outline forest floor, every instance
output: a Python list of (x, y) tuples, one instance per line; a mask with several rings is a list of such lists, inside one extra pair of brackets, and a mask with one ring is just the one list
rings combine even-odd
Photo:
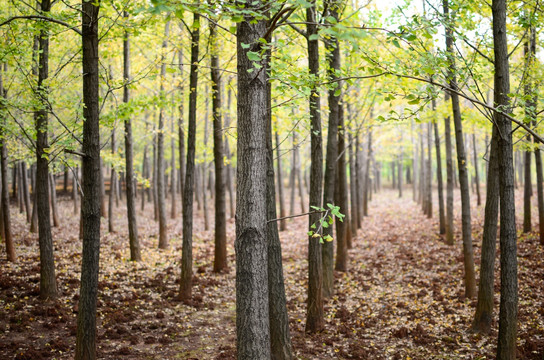
[[(307, 267), (307, 218), (290, 219), (286, 231), (280, 233), (283, 245), (284, 270), (294, 354), (297, 359), (493, 359), (496, 350), (497, 334), (497, 314), (490, 335), (473, 334), (469, 330), (476, 302), (464, 297), (460, 220), (456, 222), (456, 241), (454, 246), (445, 245), (438, 231), (437, 218), (425, 218), (408, 190), (401, 200), (394, 191), (385, 190), (375, 195), (350, 252), (349, 272), (336, 274), (335, 295), (325, 303), (326, 328), (321, 334), (309, 335), (304, 334)], [(204, 229), (202, 211), (196, 212), (194, 228), (194, 266), (195, 274), (192, 304), (183, 304), (176, 300), (181, 256), (181, 216), (169, 220), (170, 250), (157, 250), (157, 228), (150, 203), (139, 215), (139, 227), (144, 259), (141, 263), (130, 263), (124, 206), (117, 207), (115, 221), (118, 232), (107, 233), (107, 221), (103, 221), (98, 311), (98, 354), (100, 359), (235, 359), (235, 322), (234, 219), (228, 221), (230, 273), (213, 274), (213, 231)], [(56, 268), (61, 297), (55, 303), (38, 300), (39, 268), (37, 235), (29, 233), (23, 216), (17, 212), (12, 217), (18, 260), (16, 264), (6, 263), (1, 243), (0, 279), (0, 359), (72, 359), (74, 354), (82, 242), (78, 241), (79, 220), (70, 201), (60, 197), (61, 225), (54, 229)], [(519, 305), (518, 358), (543, 360), (544, 354), (544, 249), (538, 245), (538, 233), (532, 233), (518, 237), (520, 301)], [(475, 256), (478, 274), (483, 220), (483, 206), (473, 208), (473, 231)], [(495, 286), (496, 313), (498, 312), (499, 284), (498, 278)]]

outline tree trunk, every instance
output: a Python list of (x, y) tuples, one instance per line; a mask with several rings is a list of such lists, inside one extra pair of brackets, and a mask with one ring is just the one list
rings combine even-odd
[[(115, 184), (116, 173), (114, 168), (112, 165), (110, 176), (110, 185), (108, 203), (108, 230), (110, 233), (115, 232), (114, 226), (113, 215), (113, 206), (115, 194), (116, 189)], [(115, 141), (116, 143), (115, 134), (115, 127), (112, 132), (111, 139), (111, 149), (112, 155), (115, 154)]]
[[(7, 147), (5, 144), (5, 140), (4, 136), (5, 132), (4, 127), (6, 123), (6, 119), (2, 118), (2, 123), (0, 127), (0, 159), (2, 180), (1, 195), (1, 205), (2, 209), (3, 231), (2, 237), (5, 241), (7, 260), (14, 263), (16, 260), (16, 256), (14, 244), (11, 231), (11, 226), (9, 206), (8, 158)], [(0, 96), (5, 99), (7, 91), (3, 85), (3, 75), (0, 68)], [(4, 103), (0, 101), (0, 110), (4, 110)]]
[[(440, 143), (440, 139), (437, 121), (433, 121), (434, 129), (435, 146), (437, 167), (437, 176), (438, 194), (439, 216), (439, 234), (446, 234), (446, 222), (445, 217), (444, 198), (442, 168), (441, 152)], [(435, 109), (435, 100), (433, 100), (433, 109)]]
[(175, 220), (177, 213), (177, 205), (176, 190), (178, 183), (176, 176), (176, 163), (175, 154), (176, 150), (175, 145), (175, 138), (174, 133), (175, 135), (174, 122), (174, 118), (172, 115), (171, 120), (171, 162), (171, 180), (170, 184), (171, 202), (171, 218)]
[[(328, 94), (328, 102), (329, 112), (325, 170), (323, 197), (323, 205), (326, 209), (328, 203), (334, 204), (334, 193), (336, 174), (338, 150), (338, 125), (340, 96), (337, 89), (329, 89)], [(334, 245), (333, 241), (325, 241), (322, 245), (323, 279), (323, 295), (326, 299), (332, 297), (334, 290), (334, 278), (333, 274), (334, 264)], [(340, 73), (340, 45), (337, 37), (331, 36), (326, 42), (326, 46), (329, 51), (326, 56), (328, 67), (327, 74), (328, 80), (336, 84), (340, 90), (342, 85), (336, 81), (338, 78), (337, 72)], [(333, 2), (329, 2), (329, 16), (337, 20), (339, 8), (337, 3)], [(323, 229), (323, 235), (333, 237), (333, 227), (331, 226)]]
[[(185, 150), (185, 141), (184, 118), (184, 103), (185, 95), (184, 90), (183, 81), (180, 81), (178, 88), (181, 100), (179, 103), (178, 133), (179, 145), (179, 155), (180, 171), (179, 175), (180, 191), (182, 195), (184, 192), (185, 172), (186, 168), (185, 159), (186, 161)], [(180, 72), (180, 77), (183, 77), (183, 48), (184, 47), (180, 46), (178, 53), (179, 68)], [(183, 194), (181, 197), (182, 207), (183, 209)]]
[[(357, 218), (359, 217), (357, 204), (356, 187), (356, 175), (355, 158), (353, 148), (354, 147), (352, 133), (348, 133), (349, 151), (349, 160), (350, 182), (350, 194), (351, 216), (350, 222), (352, 237), (357, 235)], [(348, 248), (351, 248), (350, 243), (348, 243)]]
[(368, 216), (368, 207), (369, 193), (371, 193), (370, 176), (370, 163), (372, 155), (372, 132), (370, 128), (368, 135), (367, 153), (365, 170), (364, 177), (364, 181), (363, 190), (364, 194), (363, 197), (363, 216)]
[(480, 280), (478, 290), (478, 297), (475, 315), (472, 326), (472, 329), (477, 332), (490, 333), (493, 317), (494, 291), (494, 274), (496, 247), (496, 241), (498, 217), (499, 193), (498, 143), (499, 135), (495, 126), (493, 126), (491, 143), (490, 156), (487, 179), (485, 212), (481, 255)]
[(433, 209), (432, 192), (432, 124), (428, 122), (427, 127), (427, 150), (426, 177), (427, 177), (426, 181), (427, 213), (427, 218), (432, 218)]
[[(451, 123), (450, 116), (446, 116), (444, 119), (445, 125), (445, 132), (446, 170), (447, 179), (446, 188), (446, 244), (450, 245), (454, 245), (454, 236), (453, 213), (453, 187), (454, 189), (453, 179), (454, 175), (453, 170), (452, 147), (451, 136)], [(449, 99), (449, 93), (446, 92), (445, 99), (446, 103)]]
[[(311, 333), (316, 333), (322, 331), (324, 327), (324, 314), (322, 288), (323, 275), (320, 240), (309, 235), (308, 240), (308, 282), (307, 313), (305, 331)], [(320, 93), (315, 84), (311, 84), (309, 100), (309, 110), (312, 133), (310, 133), (311, 145), (310, 190), (309, 203), (310, 207), (321, 207), (323, 162), (321, 121), (320, 112)], [(306, 8), (308, 60), (309, 72), (314, 78), (319, 78), (319, 46), (317, 34), (316, 13), (316, 4), (313, 0), (310, 7)], [(312, 225), (318, 223), (321, 214), (314, 213), (309, 216), (309, 230), (312, 230)]]
[(537, 176), (537, 186), (538, 206), (539, 228), (539, 232), (540, 244), (544, 246), (544, 198), (543, 183), (544, 179), (543, 176), (541, 155), (540, 146), (535, 149), (535, 164)]
[(193, 262), (192, 249), (193, 200), (195, 167), (196, 122), (198, 73), (199, 37), (200, 17), (198, 13), (194, 13), (193, 20), (193, 30), (191, 34), (191, 63), (190, 70), (188, 128), (186, 168), (183, 197), (182, 222), (183, 220), (181, 276), (179, 296), (181, 300), (186, 301), (190, 300), (192, 296), (192, 262)]
[[(205, 230), (208, 231), (209, 229), (208, 207), (207, 192), (207, 177), (208, 161), (204, 161), (200, 166), (201, 171), (200, 172), (201, 179), (200, 180), (200, 186), (203, 209), (204, 220)], [(206, 96), (205, 104), (204, 119), (205, 117), (204, 126), (204, 149), (207, 149), (208, 135), (208, 117), (209, 111), (208, 100), (208, 96)]]
[[(268, 260), (267, 227), (267, 136), (267, 71), (256, 70), (247, 55), (248, 51), (260, 51), (262, 45), (258, 40), (264, 37), (267, 29), (267, 22), (265, 18), (258, 19), (246, 17), (237, 24), (238, 98), (237, 178), (236, 229), (235, 249), (236, 253), (236, 307), (237, 359), (270, 359), (270, 348), (268, 268), (263, 266)], [(258, 1), (246, 4), (248, 10), (254, 10), (261, 6), (265, 6), (263, 2)], [(249, 44), (249, 48), (244, 49), (243, 44)]]
[[(125, 161), (127, 185), (126, 186), (127, 197), (126, 201), (127, 205), (127, 213), (129, 236), (130, 257), (131, 261), (141, 261), (141, 255), (138, 232), (136, 212), (135, 196), (137, 191), (137, 187), (133, 170), (133, 149), (132, 126), (131, 118), (127, 116), (124, 120), (124, 127), (125, 131), (124, 135), (125, 145)], [(123, 77), (124, 81), (123, 90), (123, 103), (128, 104), (130, 100), (130, 90), (128, 84), (131, 78), (130, 73), (130, 42), (128, 32), (125, 32), (123, 42)], [(142, 185), (142, 211), (145, 203), (144, 187)], [(128, 13), (124, 12), (123, 16), (128, 19)], [(146, 160), (146, 155), (144, 151), (144, 163)]]
[[(501, 279), (499, 325), (497, 359), (502, 360), (516, 359), (517, 315), (518, 301), (516, 225), (515, 216), (514, 179), (512, 129), (511, 122), (501, 113), (496, 112), (494, 118), (494, 122), (498, 127), (501, 136), (498, 142), (499, 179), (500, 197), (500, 275)], [(495, 95), (494, 104), (496, 108), (505, 109), (502, 111), (508, 112), (510, 87), (509, 80), (509, 71), (506, 26), (506, 12), (507, 8), (505, 0), (493, 0), (492, 4), (495, 78), (494, 76)]]
[(296, 186), (296, 182), (297, 176), (296, 178), (297, 166), (297, 153), (296, 149), (298, 145), (296, 139), (296, 133), (294, 130), (292, 133), (292, 159), (290, 177), (290, 214), (293, 215), (295, 214), (295, 204)]
[[(228, 138), (229, 137), (225, 137), (225, 152), (228, 162), (226, 175), (226, 179), (227, 187), (229, 194), (229, 201), (230, 219), (234, 218), (235, 214), (234, 203), (233, 177), (233, 168), (231, 162), (232, 155), (230, 150)], [(227, 93), (227, 110), (230, 110), (231, 106), (231, 96), (232, 92), (229, 86)], [(229, 111), (226, 111), (225, 116), (225, 128), (228, 129), (230, 125), (230, 115)]]
[(20, 164), (21, 170), (22, 188), (23, 192), (23, 196), (26, 214), (26, 219), (28, 223), (31, 221), (31, 214), (30, 199), (28, 183), (27, 171), (26, 164), (23, 160)]
[[(277, 173), (278, 193), (280, 213), (280, 218), (284, 218), (286, 216), (285, 207), (282, 170), (281, 161), (281, 156), (279, 136), (278, 132), (276, 130), (275, 137), (276, 142), (277, 164)], [(282, 219), (280, 222), (280, 228), (279, 226), (280, 231), (286, 231), (286, 219)]]
[[(397, 167), (398, 171), (397, 182), (398, 184), (399, 198), (402, 198), (403, 183), (402, 178), (403, 178), (402, 174), (403, 170), (403, 149), (401, 146), (400, 153), (398, 160), (398, 165)], [(370, 161), (368, 159), (367, 166), (371, 165), (370, 164)]]
[(50, 182), (49, 183), (51, 187), (50, 200), (51, 198), (51, 205), (53, 220), (53, 226), (56, 227), (60, 226), (60, 223), (58, 217), (57, 197), (56, 194), (56, 176), (50, 173), (49, 178)]
[(345, 219), (336, 218), (335, 223), (337, 231), (337, 245), (335, 270), (344, 272), (347, 271), (348, 261), (347, 241), (349, 229), (349, 218), (348, 197), (346, 166), (346, 156), (345, 152), (346, 148), (345, 141), (345, 136), (346, 130), (344, 125), (343, 106), (340, 104), (339, 109), (338, 136), (338, 158), (337, 185), (335, 188), (335, 202), (340, 208), (340, 212), (345, 215)]
[[(164, 144), (164, 119), (164, 106), (161, 104), (159, 112), (159, 117), (157, 137), (157, 193), (158, 216), (159, 222), (159, 249), (167, 249), (169, 245), (167, 230), (167, 222), (165, 198), (166, 187), (164, 173), (165, 175)], [(164, 83), (166, 75), (166, 70), (165, 55), (163, 55), (161, 61), (160, 80), (160, 97), (162, 100), (165, 96), (164, 91)], [(166, 52), (168, 42), (169, 34), (170, 21), (167, 21), (165, 25), (164, 36), (162, 47), (163, 54)]]
[(225, 179), (224, 178), (224, 157), (223, 134), (221, 113), (222, 109), (221, 80), (221, 76), (220, 65), (217, 48), (218, 44), (215, 32), (216, 28), (215, 25), (210, 23), (211, 59), (211, 75), (212, 97), (213, 132), (214, 152), (215, 182), (215, 243), (214, 272), (218, 272), (227, 269), (227, 248), (226, 225)]
[(100, 220), (101, 216), (100, 187), (101, 176), (98, 85), (99, 81), (98, 57), (98, 16), (100, 0), (91, 2), (82, 0), (82, 39), (83, 89), (83, 118), (83, 144), (82, 149), (84, 154), (83, 161), (83, 190), (82, 213), (83, 239), (81, 282), (77, 321), (75, 360), (96, 360), (96, 312), (98, 285), (100, 241)]
[(475, 181), (477, 197), (477, 206), (481, 206), (481, 201), (480, 182), (478, 164), (478, 157), (476, 141), (476, 137), (475, 133), (472, 134), (473, 150), (473, 154), (475, 173)]
[[(468, 175), (466, 163), (466, 158), (463, 137), (461, 115), (459, 101), (459, 96), (455, 93), (451, 91), (450, 96), (451, 96), (456, 139), (457, 156), (459, 172), (459, 180), (461, 193), (462, 213), (462, 228), (465, 280), (465, 296), (472, 299), (476, 294), (476, 289), (474, 265), (473, 254), (471, 224), (470, 204)], [(457, 90), (456, 73), (455, 62), (453, 56), (453, 45), (452, 25), (448, 24), (446, 27), (446, 43), (447, 51), (450, 55), (448, 72), (449, 84), (452, 89)], [(448, 11), (448, 0), (444, 0), (444, 13), (447, 19), (449, 19)]]

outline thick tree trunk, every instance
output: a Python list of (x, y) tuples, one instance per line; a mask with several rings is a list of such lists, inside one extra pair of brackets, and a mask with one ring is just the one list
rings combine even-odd
[[(308, 284), (307, 313), (305, 331), (311, 333), (320, 332), (324, 327), (324, 316), (322, 286), (323, 275), (320, 240), (309, 235), (308, 240)], [(315, 84), (311, 88), (309, 99), (309, 108), (311, 127), (311, 157), (309, 206), (321, 207), (323, 162), (322, 145), (322, 136), (320, 110), (320, 94)], [(319, 76), (319, 46), (317, 34), (316, 13), (316, 4), (313, 0), (310, 7), (306, 8), (308, 59), (309, 73), (317, 79)], [(309, 230), (312, 230), (312, 225), (318, 223), (321, 214), (314, 213), (309, 216)]]
[(186, 167), (183, 197), (182, 222), (183, 220), (181, 276), (180, 285), (180, 299), (184, 301), (190, 300), (192, 296), (192, 263), (193, 261), (192, 248), (193, 203), (194, 187), (195, 163), (196, 127), (197, 94), (198, 78), (199, 44), (200, 34), (199, 30), (200, 26), (200, 17), (198, 13), (194, 13), (193, 18), (193, 30), (191, 34), (191, 63), (190, 70), (188, 127), (187, 148)]
[[(517, 317), (518, 299), (517, 264), (517, 247), (515, 211), (512, 127), (511, 122), (501, 113), (496, 112), (494, 118), (494, 122), (498, 127), (501, 136), (498, 142), (498, 156), (500, 177), (499, 181), (500, 193), (500, 275), (501, 279), (499, 325), (497, 359), (502, 360), (516, 359)], [(492, 0), (494, 54), (495, 58), (494, 95), (495, 93), (494, 106), (503, 110), (508, 113), (510, 88), (509, 79), (509, 72), (506, 25), (506, 12), (507, 8), (505, 0)]]
[[(452, 92), (450, 94), (452, 102), (453, 117), (454, 121), (458, 164), (459, 172), (459, 180), (461, 193), (462, 213), (462, 228), (465, 280), (465, 296), (472, 299), (476, 294), (476, 290), (475, 275), (473, 253), (471, 223), (470, 202), (468, 176), (466, 161), (465, 148), (463, 138), (461, 115), (459, 101), (459, 97), (456, 93)], [(450, 54), (448, 75), (450, 87), (455, 90), (457, 89), (455, 62), (453, 56), (453, 45), (452, 24), (446, 25), (446, 42), (447, 52)], [(448, 0), (444, 0), (444, 12), (445, 16), (449, 21), (448, 6)]]
[[(243, 21), (237, 24), (238, 98), (237, 180), (236, 213), (236, 307), (237, 359), (267, 359), (271, 357), (270, 348), (268, 268), (262, 265), (268, 262), (267, 221), (267, 119), (267, 71), (255, 70), (253, 63), (248, 57), (248, 51), (260, 52), (262, 45), (258, 40), (264, 37), (267, 29), (267, 20), (246, 16)], [(246, 5), (249, 11), (265, 5), (263, 2), (257, 1)], [(249, 48), (243, 48), (244, 44), (249, 44)]]
[[(164, 141), (164, 132), (165, 124), (164, 105), (161, 105), (159, 112), (159, 116), (157, 138), (157, 199), (159, 228), (159, 249), (167, 249), (169, 245), (167, 230), (167, 222), (165, 198), (166, 187), (165, 178)], [(165, 98), (164, 89), (164, 83), (166, 75), (166, 70), (165, 55), (163, 55), (161, 61), (160, 80), (160, 97)], [(162, 47), (163, 54), (166, 52), (169, 34), (170, 21), (167, 21), (165, 25), (164, 36)]]
[(83, 89), (83, 115), (84, 119), (83, 126), (83, 192), (82, 213), (83, 241), (80, 295), (78, 309), (75, 360), (96, 360), (96, 312), (98, 285), (100, 241), (100, 221), (101, 215), (100, 190), (101, 171), (100, 150), (99, 105), (98, 87), (99, 83), (98, 56), (98, 16), (100, 1), (82, 1), (82, 39)]
[(221, 111), (222, 111), (221, 76), (220, 66), (217, 48), (218, 44), (215, 35), (215, 25), (210, 24), (211, 60), (212, 109), (213, 121), (214, 162), (215, 172), (215, 241), (214, 272), (218, 272), (227, 269), (227, 248), (226, 225), (225, 179), (224, 178), (224, 156), (223, 135)]
[(487, 179), (485, 213), (481, 255), (480, 278), (478, 293), (478, 297), (475, 315), (472, 326), (473, 330), (477, 332), (488, 333), (491, 329), (493, 315), (494, 293), (494, 274), (496, 247), (497, 225), (498, 221), (499, 191), (498, 144), (498, 134), (496, 126), (493, 126), (488, 172)]
[[(130, 257), (131, 261), (141, 261), (141, 256), (137, 223), (135, 198), (137, 190), (137, 185), (135, 181), (133, 166), (133, 149), (132, 126), (131, 118), (127, 116), (124, 120), (125, 160), (127, 185), (126, 189), (127, 195), (127, 213), (129, 236)], [(123, 86), (123, 103), (127, 104), (130, 100), (130, 94), (129, 83), (131, 78), (130, 73), (130, 42), (128, 32), (125, 32), (123, 42), (123, 78), (125, 83)], [(142, 211), (145, 203), (145, 197), (144, 188), (142, 185)], [(128, 18), (128, 13), (124, 12), (123, 17)], [(144, 162), (147, 160), (144, 152)]]

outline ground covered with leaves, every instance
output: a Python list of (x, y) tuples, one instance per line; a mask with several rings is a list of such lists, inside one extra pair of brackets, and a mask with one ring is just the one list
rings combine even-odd
[[(297, 359), (493, 359), (496, 350), (499, 289), (497, 260), (496, 309), (493, 329), (490, 335), (475, 334), (469, 331), (476, 301), (463, 298), (463, 272), (459, 211), (456, 212), (456, 242), (454, 246), (445, 245), (435, 218), (426, 219), (408, 192), (401, 200), (394, 191), (381, 191), (371, 202), (369, 216), (365, 218), (350, 251), (349, 272), (336, 274), (335, 295), (325, 303), (326, 330), (318, 335), (304, 334), (307, 273), (307, 220), (303, 218), (289, 220), (287, 231), (281, 233), (288, 304), (294, 352)], [(100, 359), (234, 359), (236, 350), (235, 339), (234, 219), (228, 221), (230, 273), (218, 274), (212, 272), (213, 250), (213, 231), (204, 229), (202, 211), (196, 211), (194, 236), (195, 276), (192, 302), (185, 305), (176, 299), (180, 269), (181, 247), (181, 215), (169, 220), (170, 250), (158, 250), (158, 225), (153, 221), (153, 207), (149, 204), (139, 215), (139, 227), (144, 260), (136, 264), (129, 261), (125, 208), (121, 205), (116, 211), (116, 233), (107, 233), (107, 221), (103, 222), (98, 310), (98, 354)], [(54, 229), (56, 270), (61, 297), (53, 302), (39, 301), (39, 267), (37, 234), (30, 234), (21, 214), (12, 215), (18, 261), (15, 265), (5, 261), (3, 243), (0, 247), (0, 359), (72, 359), (74, 354), (81, 257), (81, 243), (78, 238), (79, 222), (69, 199), (60, 199), (61, 225)], [(538, 243), (538, 233), (531, 233), (518, 238), (520, 300), (519, 305), (518, 358), (523, 359), (544, 359), (544, 250)], [(473, 207), (473, 228), (475, 257), (478, 272), (483, 218), (483, 207)]]

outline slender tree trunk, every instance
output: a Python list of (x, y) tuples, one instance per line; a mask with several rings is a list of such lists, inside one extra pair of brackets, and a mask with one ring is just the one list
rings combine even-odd
[[(453, 245), (454, 243), (453, 209), (453, 187), (454, 189), (453, 179), (454, 175), (453, 170), (452, 147), (451, 136), (451, 123), (450, 116), (444, 117), (445, 127), (445, 138), (446, 160), (446, 172), (447, 176), (446, 191), (446, 244)], [(446, 103), (449, 99), (449, 93), (446, 92), (445, 99)]]
[[(11, 226), (9, 206), (8, 158), (7, 147), (5, 144), (5, 140), (4, 136), (5, 132), (4, 127), (6, 123), (6, 118), (1, 118), (2, 123), (0, 127), (0, 157), (2, 185), (1, 190), (1, 205), (2, 209), (3, 231), (2, 237), (5, 241), (7, 260), (14, 263), (16, 260), (16, 256), (14, 244), (11, 231)], [(0, 68), (0, 94), (2, 98), (6, 99), (7, 91), (3, 85), (3, 75)], [(4, 103), (0, 101), (0, 110), (4, 110)]]
[(83, 246), (80, 294), (77, 319), (77, 327), (75, 360), (96, 360), (96, 312), (98, 285), (100, 241), (100, 220), (101, 216), (100, 187), (101, 174), (98, 88), (99, 82), (98, 59), (98, 16), (100, 1), (82, 1), (82, 45), (83, 83), (83, 115), (84, 119), (83, 126), (83, 178), (82, 224), (83, 228)]
[[(182, 195), (184, 192), (185, 174), (186, 167), (185, 160), (186, 162), (185, 149), (185, 141), (184, 118), (184, 103), (185, 95), (184, 90), (183, 81), (180, 81), (179, 84), (178, 89), (181, 99), (179, 103), (178, 133), (179, 145), (179, 155), (180, 171), (179, 175), (180, 191)], [(183, 48), (184, 47), (180, 46), (178, 52), (178, 58), (180, 74), (180, 77), (183, 77)], [(182, 207), (183, 209), (183, 195), (181, 197)]]
[(432, 218), (433, 211), (432, 188), (432, 124), (429, 122), (427, 125), (427, 152), (426, 175), (427, 179), (426, 180), (427, 212), (427, 217)]
[[(157, 137), (157, 192), (158, 198), (157, 197), (159, 227), (159, 242), (158, 247), (161, 249), (167, 249), (169, 245), (167, 230), (167, 221), (165, 199), (166, 186), (164, 174), (165, 172), (164, 149), (164, 116), (164, 106), (161, 104), (159, 112), (159, 117)], [(161, 99), (165, 97), (164, 90), (164, 84), (166, 73), (165, 53), (168, 44), (170, 21), (167, 21), (165, 25), (164, 36), (162, 47), (163, 54), (161, 59), (160, 82), (160, 95)]]
[(26, 219), (28, 223), (30, 222), (31, 218), (31, 211), (29, 190), (26, 163), (22, 160), (20, 164), (21, 170), (22, 187), (23, 193), (23, 197), (26, 216)]
[(499, 182), (498, 147), (499, 136), (496, 126), (493, 126), (491, 143), (490, 156), (487, 179), (485, 212), (481, 255), (480, 280), (478, 290), (478, 297), (475, 315), (472, 326), (473, 330), (477, 332), (490, 333), (493, 317), (494, 295), (494, 275), (496, 248), (496, 240), (498, 219), (499, 201)]
[[(461, 188), (462, 218), (462, 228), (463, 244), (465, 279), (465, 294), (467, 298), (473, 298), (476, 294), (476, 288), (472, 241), (470, 205), (468, 175), (466, 163), (465, 146), (464, 146), (459, 98), (456, 93), (450, 92), (452, 102), (453, 116), (455, 129), (460, 188)], [(453, 56), (453, 45), (452, 24), (447, 24), (446, 29), (446, 42), (447, 52), (450, 54), (448, 75), (450, 87), (455, 90), (457, 89), (455, 62)], [(447, 20), (450, 20), (448, 12), (448, 0), (444, 0), (444, 13)]]
[(306, 212), (305, 203), (304, 188), (304, 184), (302, 178), (302, 173), (300, 161), (300, 155), (298, 147), (295, 151), (297, 152), (297, 169), (296, 173), (297, 179), (298, 189), (300, 202), (301, 210), (302, 213)]
[[(267, 71), (255, 70), (253, 63), (247, 56), (248, 51), (259, 51), (261, 47), (259, 39), (264, 37), (267, 29), (267, 22), (264, 18), (256, 19), (247, 17), (237, 25), (238, 97), (237, 183), (236, 210), (236, 307), (237, 359), (267, 359), (271, 358), (270, 347), (268, 267), (262, 265), (268, 262), (267, 223), (267, 149)], [(247, 10), (253, 10), (266, 4), (260, 1), (246, 4)], [(246, 50), (241, 44), (250, 44)]]
[[(308, 284), (307, 313), (305, 331), (311, 333), (320, 332), (324, 327), (324, 314), (322, 288), (323, 274), (321, 252), (321, 245), (318, 238), (309, 236), (308, 241)], [(312, 84), (309, 99), (309, 108), (311, 127), (311, 157), (309, 206), (321, 207), (322, 189), (322, 180), (323, 165), (321, 119), (320, 114), (320, 94), (315, 84)], [(312, 0), (310, 6), (306, 8), (308, 60), (309, 72), (314, 78), (319, 78), (319, 46), (317, 34), (316, 13), (316, 2)], [(309, 216), (309, 230), (312, 230), (312, 225), (317, 223), (321, 215), (314, 213)]]
[(349, 218), (348, 197), (346, 166), (346, 156), (345, 152), (346, 148), (345, 141), (345, 131), (343, 111), (343, 106), (340, 104), (339, 109), (338, 136), (338, 155), (339, 153), (337, 164), (338, 168), (337, 175), (337, 185), (335, 188), (335, 202), (340, 208), (340, 212), (345, 215), (345, 219), (336, 218), (335, 223), (337, 231), (337, 245), (335, 270), (344, 272), (347, 271), (348, 261), (347, 240), (349, 229)]
[(226, 225), (225, 179), (224, 178), (224, 154), (222, 120), (221, 114), (222, 110), (221, 77), (220, 64), (218, 54), (218, 48), (219, 44), (215, 35), (216, 26), (210, 23), (211, 60), (212, 105), (213, 123), (214, 160), (215, 174), (215, 244), (214, 273), (227, 269), (227, 248)]
[[(283, 183), (283, 178), (281, 162), (281, 156), (279, 136), (278, 132), (276, 130), (275, 137), (276, 142), (277, 164), (277, 173), (278, 193), (280, 213), (280, 218), (286, 217), (285, 207)], [(280, 222), (280, 228), (279, 226), (280, 231), (286, 231), (286, 219), (282, 219)]]
[[(115, 195), (116, 188), (115, 184), (116, 174), (114, 167), (112, 165), (110, 176), (110, 189), (108, 201), (108, 230), (110, 233), (115, 232), (114, 226), (113, 211), (113, 206)], [(116, 141), (115, 136), (115, 127), (112, 132), (111, 139), (111, 149), (112, 155), (115, 154)]]
[[(435, 146), (437, 167), (437, 176), (438, 194), (439, 216), (439, 230), (440, 234), (446, 234), (446, 223), (445, 216), (443, 183), (442, 166), (441, 154), (440, 139), (437, 121), (433, 121), (434, 129)], [(433, 99), (433, 108), (434, 110), (436, 105)]]
[[(171, 202), (171, 219), (175, 219), (177, 215), (177, 205), (176, 190), (178, 183), (176, 176), (176, 163), (175, 154), (176, 150), (175, 145), (175, 135), (174, 137), (175, 131), (174, 118), (172, 115), (171, 120), (171, 162), (171, 180), (170, 184)], [(173, 116), (173, 110), (172, 113)]]
[(535, 149), (535, 164), (537, 176), (537, 186), (538, 206), (539, 230), (540, 244), (544, 246), (544, 199), (543, 182), (544, 180), (542, 168), (542, 164), (540, 146)]
[(56, 227), (60, 226), (60, 223), (58, 217), (57, 197), (56, 194), (56, 176), (50, 173), (49, 176), (49, 180), (50, 180), (49, 184), (51, 188), (50, 198), (51, 200), (51, 205), (53, 220), (53, 226)]
[(190, 69), (188, 129), (186, 167), (183, 197), (183, 212), (182, 216), (183, 226), (182, 256), (180, 288), (180, 299), (184, 301), (190, 300), (192, 296), (192, 262), (193, 262), (192, 249), (193, 200), (195, 167), (196, 122), (197, 99), (199, 42), (200, 34), (199, 30), (200, 26), (200, 17), (198, 13), (194, 13), (193, 20), (193, 30), (191, 34), (191, 64)]
[(297, 160), (297, 153), (296, 149), (298, 145), (296, 139), (296, 133), (294, 130), (292, 133), (292, 159), (290, 177), (290, 214), (293, 215), (295, 214), (295, 206), (296, 184)]
[(363, 200), (363, 216), (368, 216), (368, 207), (369, 193), (371, 192), (370, 177), (370, 163), (372, 155), (372, 132), (370, 129), (368, 135), (367, 153), (365, 170), (363, 190), (364, 191)]
[[(403, 168), (403, 149), (401, 146), (400, 153), (398, 160), (398, 167), (397, 165), (398, 173), (397, 180), (398, 184), (399, 198), (402, 198), (403, 192), (403, 183), (402, 178), (403, 178), (402, 174)], [(367, 166), (371, 165), (368, 161)]]
[[(326, 155), (326, 163), (323, 193), (323, 204), (326, 208), (328, 203), (334, 204), (334, 193), (337, 163), (336, 161), (338, 153), (338, 125), (340, 96), (335, 89), (329, 89), (328, 94), (329, 116)], [(325, 241), (322, 245), (323, 279), (323, 295), (326, 299), (332, 297), (334, 290), (334, 278), (333, 274), (334, 264), (334, 245), (332, 241)], [(341, 84), (336, 81), (338, 77), (337, 72), (340, 72), (340, 45), (336, 37), (331, 36), (326, 42), (326, 46), (329, 50), (326, 57), (328, 65), (327, 75), (329, 80), (336, 83), (341, 90)], [(339, 4), (332, 2), (328, 2), (329, 8), (329, 16), (338, 20)], [(333, 226), (323, 229), (323, 235), (333, 237)]]
[[(226, 169), (226, 179), (227, 187), (229, 194), (229, 201), (230, 219), (234, 218), (235, 214), (234, 202), (233, 177), (233, 167), (231, 161), (232, 156), (229, 145), (228, 137), (225, 137), (225, 152), (228, 162)], [(227, 92), (227, 107), (225, 115), (225, 128), (229, 129), (230, 123), (230, 119), (231, 97), (232, 92), (230, 87)]]
[[(352, 236), (356, 236), (357, 232), (357, 220), (359, 216), (358, 211), (357, 203), (356, 186), (356, 173), (355, 158), (353, 148), (354, 147), (352, 134), (348, 132), (349, 152), (349, 160), (350, 182), (350, 194), (351, 216), (350, 222), (351, 228)], [(350, 244), (348, 244), (348, 248), (351, 248)]]
[(481, 201), (480, 182), (478, 164), (478, 155), (477, 150), (476, 137), (475, 133), (472, 134), (473, 150), (473, 154), (475, 173), (475, 181), (477, 197), (477, 206), (481, 206)]
[[(127, 116), (124, 120), (125, 161), (126, 174), (127, 210), (129, 237), (130, 257), (131, 261), (141, 261), (141, 255), (138, 232), (135, 198), (137, 191), (137, 184), (135, 181), (133, 166), (133, 149), (132, 126), (131, 118)], [(130, 71), (130, 42), (128, 32), (125, 32), (123, 42), (123, 77), (124, 81), (123, 90), (123, 103), (128, 104), (130, 100), (130, 90), (128, 84), (131, 78)], [(145, 203), (145, 197), (144, 188), (142, 185), (142, 211)], [(124, 12), (123, 16), (128, 19), (128, 13)], [(146, 153), (144, 150), (144, 164), (146, 160)]]
[[(207, 195), (207, 172), (208, 164), (206, 161), (200, 165), (200, 174), (201, 178), (199, 183), (200, 183), (201, 196), (202, 200), (205, 230), (209, 230), (208, 204)], [(204, 149), (207, 149), (208, 135), (208, 125), (209, 121), (208, 117), (209, 111), (208, 100), (208, 96), (206, 96), (205, 105), (205, 111), (204, 115), (205, 119), (204, 124)]]
[(356, 159), (356, 173), (357, 171), (356, 180), (356, 192), (357, 206), (358, 210), (357, 212), (358, 216), (357, 223), (358, 228), (361, 228), (361, 224), (363, 219), (364, 214), (363, 209), (363, 202), (362, 191), (364, 183), (363, 161), (363, 157), (362, 144), (360, 144), (359, 136), (357, 134), (355, 151)]

